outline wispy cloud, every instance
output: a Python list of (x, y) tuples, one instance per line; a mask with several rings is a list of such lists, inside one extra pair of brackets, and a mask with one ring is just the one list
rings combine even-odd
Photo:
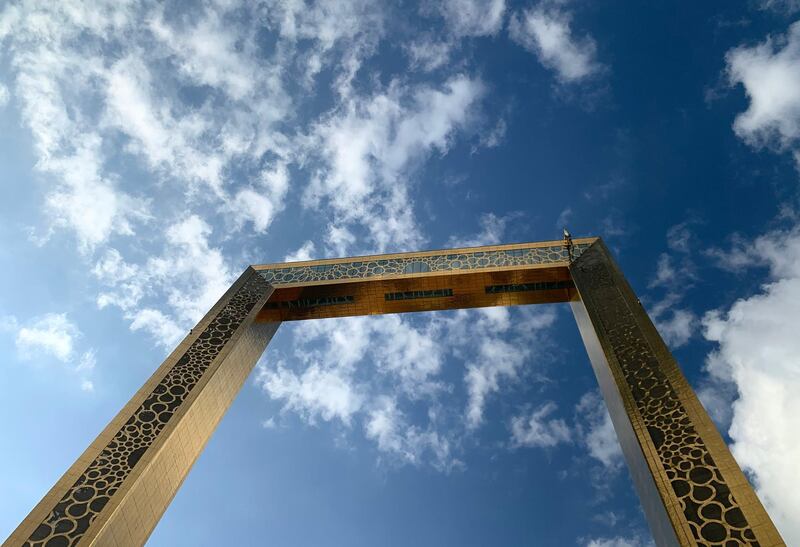
[[(542, 355), (527, 348), (545, 345), (544, 331), (555, 321), (552, 310), (521, 310), (515, 313), (501, 307), (417, 318), (413, 321), (396, 315), (350, 318), (302, 323), (294, 327), (295, 350), (292, 359), (278, 358), (280, 364), (260, 367), (257, 383), (271, 399), (281, 403), (284, 413), (292, 412), (311, 424), (321, 419), (341, 426), (352, 433), (359, 423), (366, 439), (371, 440), (389, 462), (431, 466), (444, 472), (464, 466), (459, 457), (466, 437), (475, 435), (485, 420), (485, 410), (501, 390), (512, 389), (522, 377), (532, 381), (542, 380), (532, 359)], [(451, 358), (466, 361), (463, 379), (466, 400), (450, 404), (449, 410), (442, 407), (443, 400), (451, 400), (458, 389), (443, 373), (443, 365)], [(559, 421), (548, 418), (543, 422), (548, 434), (559, 440), (564, 436)], [(518, 433), (532, 439), (534, 423), (517, 425)]]
[(559, 444), (572, 442), (572, 432), (563, 419), (549, 417), (557, 410), (557, 405), (551, 401), (525, 414), (516, 416), (511, 419), (512, 442), (513, 446), (536, 447), (553, 447)]
[(501, 29), (506, 8), (504, 0), (446, 0), (440, 3), (440, 12), (445, 20), (447, 29), (457, 37), (474, 36), (483, 36), (494, 35)]
[(588, 35), (581, 37), (576, 36), (571, 27), (572, 14), (560, 3), (550, 2), (516, 13), (512, 16), (509, 25), (509, 32), (512, 39), (536, 55), (542, 65), (555, 71), (560, 81), (564, 83), (578, 82), (601, 72), (603, 67), (597, 60), (597, 47), (593, 38)]
[(96, 365), (96, 352), (94, 348), (88, 347), (81, 341), (83, 334), (75, 322), (69, 319), (67, 313), (47, 313), (22, 322), (13, 316), (0, 316), (0, 332), (6, 332), (13, 336), (19, 358), (38, 366), (44, 366), (55, 361), (59, 363), (67, 370), (81, 378), (81, 388), (85, 391), (94, 391), (94, 386), (89, 378)]
[(617, 472), (621, 467), (623, 462), (621, 448), (606, 406), (600, 395), (595, 391), (591, 391), (583, 395), (575, 409), (577, 417), (579, 435), (590, 456), (602, 464), (606, 475), (610, 472)]
[(649, 289), (663, 294), (651, 304), (648, 304), (648, 311), (659, 332), (669, 346), (676, 349), (687, 344), (696, 332), (699, 322), (696, 313), (686, 306), (683, 300), (697, 280), (697, 268), (694, 260), (696, 236), (693, 229), (700, 223), (695, 219), (690, 219), (672, 226), (667, 230), (666, 239), (668, 251), (660, 254), (657, 263), (655, 272), (648, 285)]
[(354, 239), (353, 231), (358, 229), (361, 241), (369, 241), (371, 250), (382, 252), (390, 247), (394, 250), (405, 250), (418, 247), (424, 239), (413, 214), (409, 171), (433, 152), (446, 153), (455, 132), (470, 122), (472, 112), (485, 91), (482, 81), (461, 75), (450, 79), (439, 88), (421, 86), (410, 88), (396, 81), (384, 92), (365, 97), (354, 97), (313, 129), (311, 138), (312, 146), (321, 150), (321, 163), (304, 195), (305, 206), (315, 208), (326, 206), (335, 212), (326, 242), (337, 255), (347, 254)]
[(106, 288), (97, 298), (99, 308), (117, 306), (131, 322), (131, 330), (145, 329), (161, 346), (171, 348), (181, 337), (217, 301), (237, 275), (228, 265), (220, 249), (210, 245), (211, 227), (197, 215), (191, 215), (166, 228), (166, 243), (163, 255), (149, 258), (141, 265), (127, 263), (116, 249), (110, 248), (94, 267), (94, 274)]

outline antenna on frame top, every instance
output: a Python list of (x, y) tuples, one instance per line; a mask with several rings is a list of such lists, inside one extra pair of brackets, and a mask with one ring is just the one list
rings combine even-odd
[(564, 243), (567, 248), (569, 260), (570, 264), (574, 260), (573, 251), (573, 247), (572, 236), (565, 226), (563, 232)]

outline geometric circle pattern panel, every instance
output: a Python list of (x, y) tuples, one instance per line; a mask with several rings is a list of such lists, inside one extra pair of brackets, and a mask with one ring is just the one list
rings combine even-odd
[(759, 546), (756, 538), (712, 456), (694, 426), (677, 393), (661, 367), (657, 358), (603, 260), (599, 259), (599, 252), (594, 249), (584, 255), (572, 277), (582, 279), (582, 299), (591, 298), (608, 341), (619, 364), (635, 404), (658, 455), (658, 462), (665, 472), (687, 522), (698, 545), (731, 547), (744, 545)]
[[(569, 262), (570, 256), (568, 247), (562, 244), (552, 246), (523, 248), (510, 250), (492, 250), (457, 253), (446, 253), (424, 256), (399, 257), (370, 260), (357, 260), (307, 266), (281, 267), (258, 270), (265, 280), (276, 286), (283, 284), (366, 278), (379, 276), (464, 270), (479, 270), (485, 268), (508, 267)], [(577, 243), (572, 246), (572, 258), (576, 258), (591, 244), (585, 243)]]
[(252, 275), (249, 281), (234, 294), (148, 396), (52, 510), (48, 516), (35, 530), (24, 544), (27, 547), (63, 547), (77, 545), (83, 535), (169, 421), (245, 318), (270, 287), (260, 275)]

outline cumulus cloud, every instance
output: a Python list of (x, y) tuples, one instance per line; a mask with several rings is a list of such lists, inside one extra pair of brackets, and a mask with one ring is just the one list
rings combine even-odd
[(800, 389), (799, 363), (800, 347), (796, 331), (797, 318), (800, 313), (800, 228), (795, 227), (789, 230), (771, 232), (755, 239), (738, 251), (745, 254), (751, 262), (768, 268), (770, 277), (757, 294), (739, 299), (729, 307), (708, 312), (703, 318), (704, 336), (718, 346), (708, 357), (706, 365), (711, 377), (723, 386), (733, 384), (736, 390), (728, 432), (733, 442), (731, 449), (739, 464), (751, 474), (760, 497), (788, 543), (800, 542), (800, 527), (796, 518), (800, 511), (800, 495), (795, 487), (800, 478), (796, 463), (800, 458), (800, 448), (793, 419), (800, 411), (800, 401), (795, 395)]
[(726, 56), (728, 77), (732, 85), (741, 84), (750, 100), (747, 110), (736, 117), (733, 128), (736, 134), (754, 146), (772, 146), (783, 149), (792, 149), (799, 163), (798, 140), (800, 136), (800, 71), (800, 21), (790, 26), (785, 35), (768, 37), (764, 42), (753, 46), (740, 46), (729, 51)]
[[(299, 323), (292, 328), (295, 341), (293, 358), (277, 358), (277, 368), (266, 363), (260, 367), (257, 383), (270, 398), (281, 404), (284, 412), (292, 412), (311, 424), (323, 419), (352, 432), (358, 423), (365, 438), (372, 441), (385, 461), (398, 464), (428, 465), (445, 472), (464, 466), (459, 457), (464, 438), (474, 434), (485, 419), (484, 413), (498, 391), (513, 388), (522, 377), (537, 382), (536, 364), (529, 360), (542, 354), (529, 348), (545, 345), (542, 331), (551, 325), (555, 317), (552, 310), (488, 308), (412, 317), (397, 315), (347, 318)], [(452, 398), (458, 388), (443, 373), (443, 366), (449, 357), (465, 363), (463, 415), (458, 404), (442, 407), (442, 397)], [(541, 420), (546, 434), (560, 441), (564, 435), (561, 422), (547, 417), (550, 409), (545, 407), (544, 414), (537, 414), (517, 426), (521, 440), (524, 432), (533, 439), (535, 420)], [(264, 363), (271, 362), (269, 353)]]
[[(154, 3), (104, 2), (87, 7), (35, 1), (1, 8), (0, 39), (9, 62), (9, 82), (36, 147), (37, 167), (46, 178), (44, 238), (71, 231), (102, 285), (97, 305), (118, 307), (133, 329), (150, 333), (159, 345), (170, 348), (216, 299), (238, 273), (221, 247), (227, 241), (221, 229), (266, 234), (284, 209), (293, 184), (292, 172), (302, 173), (301, 206), (312, 209), (326, 232), (313, 249), (304, 245), (297, 252), (322, 254), (418, 247), (425, 239), (414, 215), (414, 172), (430, 155), (445, 154), (460, 132), (470, 127), (485, 91), (481, 80), (460, 73), (428, 83), (353, 84), (364, 60), (374, 53), (384, 33), (385, 9), (371, 1), (356, 0), (345, 2), (269, 2), (257, 6), (210, 2), (180, 17)], [(330, 105), (320, 112), (314, 85), (323, 68), (334, 92)], [(266, 25), (277, 40), (273, 49), (264, 49), (259, 37)]]
[[(16, 348), (20, 358), (33, 363), (40, 364), (52, 358), (59, 362), (68, 370), (81, 376), (81, 389), (92, 392), (94, 387), (88, 376), (97, 364), (94, 348), (80, 349), (82, 333), (76, 324), (68, 318), (67, 313), (48, 313), (43, 315), (34, 317), (27, 321), (19, 322), (15, 316), (5, 316), (0, 319), (0, 330), (13, 334)], [(93, 386), (88, 390), (87, 385)]]
[(163, 348), (170, 348), (195, 324), (229, 287), (236, 275), (228, 265), (220, 248), (211, 246), (212, 228), (197, 215), (190, 215), (166, 228), (164, 254), (150, 258), (142, 265), (126, 263), (117, 249), (109, 249), (95, 265), (93, 273), (106, 288), (97, 298), (98, 307), (114, 306), (119, 308), (131, 323), (131, 330), (145, 329)]
[(0, 108), (6, 106), (10, 99), (10, 94), (7, 87), (0, 82)]
[(535, 54), (543, 65), (555, 71), (560, 81), (567, 83), (580, 81), (598, 73), (602, 68), (596, 58), (596, 44), (591, 36), (576, 37), (571, 28), (571, 14), (556, 3), (525, 10), (512, 16), (509, 25), (509, 32), (512, 39), (528, 50)]
[(284, 262), (307, 261), (313, 259), (316, 251), (316, 247), (313, 241), (305, 241), (298, 249), (288, 254), (284, 258)]
[[(431, 8), (447, 22), (447, 31), (430, 39), (436, 51), (408, 50), (408, 56), (424, 70), (411, 79), (385, 80), (375, 73), (364, 74), (364, 61), (376, 52), (386, 29), (386, 8), (372, 1), (350, 1), (237, 3), (212, 1), (180, 16), (154, 3), (100, 1), (89, 6), (34, 1), (0, 7), (0, 41), (9, 66), (8, 81), (25, 126), (30, 130), (45, 190), (46, 235), (73, 234), (98, 283), (97, 306), (118, 309), (132, 330), (147, 333), (160, 347), (171, 348), (235, 280), (242, 255), (230, 241), (268, 234), (294, 195), (313, 218), (317, 232), (286, 258), (303, 259), (331, 254), (416, 248), (426, 240), (415, 213), (416, 175), (423, 162), (445, 153), (479, 121), (486, 87), (480, 79), (462, 71), (444, 71), (460, 38), (495, 35), (504, 25), (505, 2), (450, 2)], [(425, 322), (395, 316), (302, 325), (293, 356), (277, 367), (259, 369), (258, 384), (268, 396), (307, 421), (325, 421), (363, 432), (386, 458), (447, 470), (459, 465), (457, 454), (469, 420), (474, 431), (501, 388), (510, 388), (528, 373), (525, 360), (511, 354), (503, 339), (508, 336), (517, 347), (530, 348), (533, 337), (553, 322), (552, 312), (519, 311), (515, 322), (504, 312), (490, 310), (429, 317)], [(505, 218), (486, 215), (475, 238), (494, 243), (502, 236)], [(443, 379), (442, 369), (447, 357), (469, 362), (464, 374), (455, 374), (457, 386)], [(436, 396), (463, 388), (466, 397), (451, 412), (440, 409)], [(95, 354), (74, 349), (70, 363), (89, 371)], [(500, 122), (482, 146), (495, 146), (503, 137), (504, 125)], [(459, 339), (459, 348), (443, 347), (441, 339)], [(264, 48), (265, 27), (276, 42)], [(540, 354), (526, 348), (528, 360)], [(88, 378), (82, 389), (94, 389)]]
[(114, 234), (132, 235), (136, 223), (148, 218), (147, 202), (121, 190), (112, 177), (105, 173), (105, 158), (101, 149), (102, 139), (90, 123), (84, 123), (83, 114), (72, 106), (73, 101), (83, 93), (89, 95), (97, 74), (103, 70), (102, 63), (93, 55), (84, 55), (67, 46), (82, 32), (108, 33), (114, 29), (115, 21), (125, 18), (125, 6), (94, 6), (98, 11), (93, 18), (79, 8), (69, 9), (54, 4), (47, 8), (27, 4), (19, 8), (10, 5), (3, 13), (8, 33), (4, 38), (15, 43), (10, 57), (16, 95), (20, 100), (22, 118), (31, 131), (38, 156), (37, 169), (53, 178), (54, 183), (46, 198), (47, 209), (53, 224), (74, 230), (82, 250), (90, 251)]
[(318, 416), (327, 421), (338, 419), (346, 424), (350, 423), (351, 418), (361, 407), (363, 398), (340, 369), (326, 369), (315, 363), (299, 375), (279, 364), (274, 370), (263, 365), (259, 366), (256, 382), (271, 398), (284, 401), (284, 409), (297, 411), (312, 423)]
[(511, 422), (512, 442), (514, 446), (535, 447), (552, 447), (562, 443), (569, 443), (572, 439), (572, 434), (564, 419), (548, 418), (558, 408), (554, 402), (548, 402), (527, 414), (513, 417)]
[[(313, 146), (322, 151), (322, 165), (314, 175), (304, 197), (306, 206), (315, 208), (325, 205), (335, 211), (334, 221), (329, 230), (327, 242), (337, 254), (346, 254), (355, 229), (363, 230), (363, 240), (370, 241), (373, 250), (382, 252), (391, 246), (394, 251), (418, 247), (423, 239), (414, 218), (408, 171), (435, 150), (442, 154), (447, 151), (455, 131), (469, 123), (471, 112), (485, 91), (481, 81), (461, 75), (450, 79), (440, 88), (424, 86), (409, 88), (395, 81), (385, 93), (351, 99), (325, 121), (317, 125), (312, 136)], [(350, 235), (342, 238), (342, 231)]]
[(20, 354), (27, 358), (32, 358), (39, 353), (48, 354), (64, 362), (68, 361), (73, 355), (75, 339), (80, 336), (80, 332), (75, 324), (68, 320), (65, 314), (47, 314), (22, 327), (17, 332), (15, 343)]

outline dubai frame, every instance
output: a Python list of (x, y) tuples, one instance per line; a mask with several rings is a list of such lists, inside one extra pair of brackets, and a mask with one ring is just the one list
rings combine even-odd
[(25, 546), (107, 545), (124, 546), (144, 544), (224, 414), (282, 321), (475, 307), (569, 302), (602, 392), (654, 539), (659, 546), (778, 546), (784, 542), (623, 275), (600, 238), (569, 239), (546, 242), (253, 266), (248, 268), (149, 379), (8, 538), (4, 545)]

